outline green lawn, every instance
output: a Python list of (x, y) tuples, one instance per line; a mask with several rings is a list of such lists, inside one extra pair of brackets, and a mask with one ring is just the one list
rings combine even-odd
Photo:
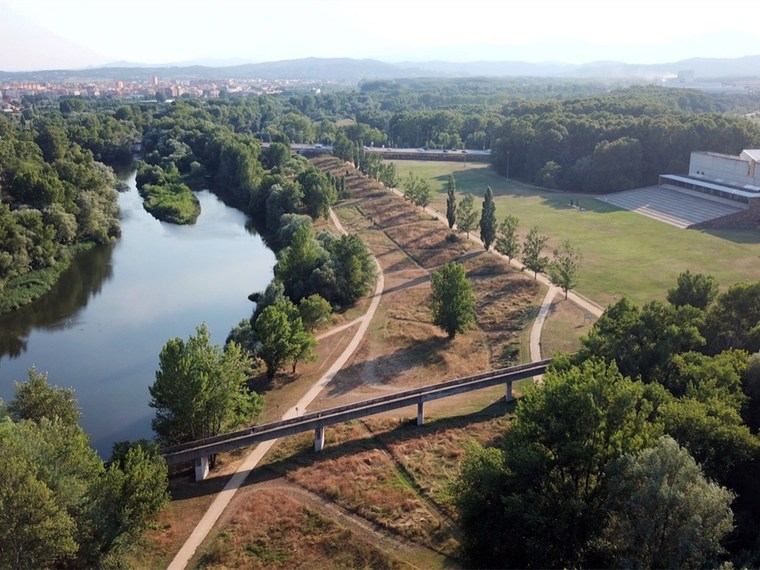
[[(736, 281), (760, 280), (760, 230), (731, 230), (709, 231), (683, 230), (607, 204), (585, 194), (553, 192), (500, 177), (487, 165), (418, 161), (395, 161), (402, 180), (410, 171), (431, 181), (435, 194), (432, 205), (434, 209), (445, 212), (446, 184), (449, 173), (454, 174), (459, 192), (471, 192), (482, 199), (486, 186), (490, 185), (495, 195), (499, 221), (509, 212), (520, 218), (520, 231), (523, 237), (534, 224), (550, 238), (546, 252), (548, 256), (562, 240), (567, 239), (582, 251), (584, 258), (578, 291), (604, 306), (625, 294), (639, 304), (655, 299), (664, 299), (667, 289), (673, 285), (679, 273), (688, 269), (694, 272), (710, 273), (718, 279), (723, 290)], [(570, 200), (580, 202), (585, 212), (569, 207)], [(483, 200), (476, 200), (478, 209)]]

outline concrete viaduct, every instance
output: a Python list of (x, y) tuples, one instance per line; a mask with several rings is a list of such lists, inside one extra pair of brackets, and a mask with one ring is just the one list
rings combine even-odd
[(325, 430), (327, 426), (410, 406), (417, 405), (417, 426), (424, 423), (424, 402), (448, 397), (501, 384), (505, 385), (507, 402), (512, 400), (512, 382), (543, 374), (552, 360), (548, 359), (448, 381), (433, 385), (398, 392), (394, 394), (305, 414), (299, 417), (258, 425), (234, 432), (205, 439), (169, 447), (162, 450), (162, 454), (169, 465), (194, 462), (196, 481), (201, 481), (207, 476), (209, 467), (209, 456), (261, 442), (313, 430), (315, 434), (314, 448), (317, 453), (324, 448)]

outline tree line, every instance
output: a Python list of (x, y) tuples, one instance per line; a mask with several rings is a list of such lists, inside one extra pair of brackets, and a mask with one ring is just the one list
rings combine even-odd
[(515, 420), (496, 448), (473, 447), (463, 462), (455, 494), (464, 535), (463, 548), (468, 563), (478, 567), (677, 567), (718, 566), (729, 561), (739, 567), (758, 565), (757, 541), (760, 534), (760, 503), (756, 485), (760, 452), (760, 339), (754, 332), (760, 321), (760, 283), (737, 283), (719, 295), (716, 281), (710, 276), (685, 272), (668, 294), (668, 303), (653, 302), (638, 308), (625, 298), (610, 306), (582, 342), (581, 350), (573, 356), (557, 356), (541, 387), (530, 390), (517, 407)]
[(21, 303), (31, 300), (23, 296), (16, 301), (18, 291), (28, 286), (22, 279), (31, 272), (54, 270), (67, 262), (72, 248), (78, 244), (111, 242), (120, 232), (117, 210), (117, 181), (111, 168), (98, 161), (99, 156), (78, 143), (82, 133), (91, 133), (81, 124), (85, 116), (80, 116), (73, 122), (57, 114), (36, 116), (23, 127), (0, 117), (0, 188), (2, 192), (0, 207), (0, 291), (5, 290), (3, 310), (14, 309)]

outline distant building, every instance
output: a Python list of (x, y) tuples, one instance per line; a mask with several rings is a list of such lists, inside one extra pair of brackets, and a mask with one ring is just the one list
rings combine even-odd
[(709, 227), (757, 227), (760, 223), (760, 169), (757, 164), (760, 160), (760, 149), (746, 149), (738, 156), (710, 152), (696, 151), (691, 153), (688, 176), (666, 174), (659, 177), (659, 185), (672, 186), (710, 196), (715, 199), (729, 201), (742, 207), (743, 212), (711, 222)]

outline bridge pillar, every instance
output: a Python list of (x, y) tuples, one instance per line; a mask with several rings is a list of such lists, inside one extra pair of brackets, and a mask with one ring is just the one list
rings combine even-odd
[(324, 448), (325, 436), (325, 429), (323, 425), (319, 427), (315, 428), (315, 433), (314, 448), (315, 452), (320, 452)]
[(506, 383), (506, 390), (505, 399), (507, 403), (513, 400), (512, 387), (512, 382), (510, 381)]
[(195, 476), (195, 481), (198, 482), (205, 480), (209, 472), (209, 456), (203, 456), (205, 457), (198, 458), (194, 460)]
[(417, 425), (420, 426), (424, 424), (424, 404), (421, 400), (417, 405)]

